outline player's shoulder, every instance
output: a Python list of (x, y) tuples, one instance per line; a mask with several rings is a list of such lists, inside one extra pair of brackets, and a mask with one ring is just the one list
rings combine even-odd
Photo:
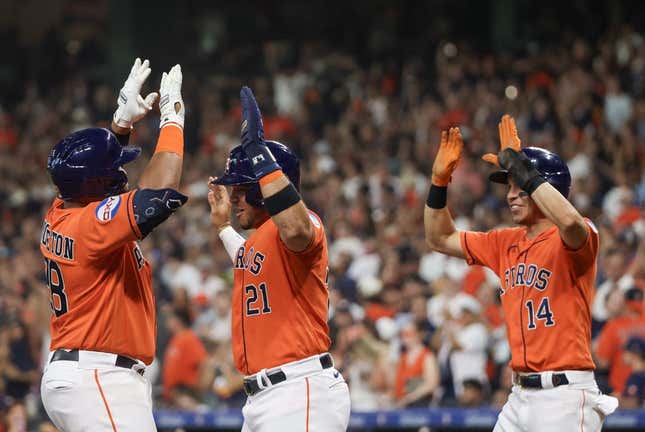
[(512, 242), (516, 241), (522, 238), (526, 235), (526, 229), (523, 227), (518, 227), (512, 226), (510, 227), (501, 227), (492, 229), (486, 232), (489, 236), (494, 237), (501, 242), (511, 241)]
[(127, 206), (130, 205), (131, 196), (135, 191), (130, 191), (120, 194), (107, 197), (100, 201), (93, 202), (84, 207), (83, 216), (86, 222), (91, 223), (95, 223), (108, 224), (116, 218), (120, 211), (127, 211)]

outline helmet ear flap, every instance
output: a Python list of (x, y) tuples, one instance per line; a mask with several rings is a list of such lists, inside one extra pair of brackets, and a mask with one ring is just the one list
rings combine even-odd
[(263, 197), (260, 188), (259, 183), (255, 183), (246, 191), (245, 198), (246, 202), (255, 207), (263, 207)]

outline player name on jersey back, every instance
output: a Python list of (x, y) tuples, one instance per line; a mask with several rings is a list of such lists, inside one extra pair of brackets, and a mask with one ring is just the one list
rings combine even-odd
[(57, 257), (62, 258), (66, 260), (73, 261), (75, 256), (74, 249), (75, 242), (74, 238), (66, 236), (50, 229), (50, 224), (46, 221), (44, 221), (41, 233), (41, 243), (46, 250)]

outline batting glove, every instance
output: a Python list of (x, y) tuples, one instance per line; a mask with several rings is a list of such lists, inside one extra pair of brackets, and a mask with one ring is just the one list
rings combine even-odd
[[(500, 151), (510, 148), (517, 152), (521, 151), (521, 141), (518, 134), (514, 118), (507, 114), (503, 116), (501, 121), (498, 126), (500, 141)], [(500, 165), (497, 154), (488, 153), (482, 156), (483, 160), (499, 167)]]
[(463, 141), (459, 127), (453, 127), (447, 132), (442, 130), (441, 137), (441, 143), (433, 164), (431, 182), (434, 185), (443, 187), (448, 186), (451, 179), (452, 174), (456, 168), (460, 160), (463, 149)]
[(175, 124), (183, 129), (185, 117), (185, 107), (181, 93), (181, 89), (183, 77), (180, 64), (176, 64), (168, 73), (163, 72), (160, 87), (160, 92), (161, 96), (159, 106), (161, 116), (160, 123), (160, 129), (169, 124)]
[(245, 86), (241, 90), (240, 95), (242, 111), (241, 141), (242, 147), (251, 162), (253, 171), (257, 179), (258, 179), (274, 171), (281, 169), (268, 147), (265, 145), (263, 126), (260, 110), (252, 91), (249, 87)]
[(140, 58), (136, 58), (129, 75), (119, 93), (117, 101), (118, 107), (113, 116), (113, 120), (116, 125), (123, 128), (130, 129), (132, 125), (145, 116), (151, 109), (158, 96), (156, 92), (149, 93), (144, 99), (140, 94), (142, 86), (151, 72), (148, 59), (142, 62)]
[(530, 159), (521, 151), (517, 151), (513, 148), (508, 147), (498, 153), (498, 158), (501, 168), (508, 170), (510, 175), (519, 187), (530, 195), (543, 183), (547, 182), (546, 181), (532, 163)]

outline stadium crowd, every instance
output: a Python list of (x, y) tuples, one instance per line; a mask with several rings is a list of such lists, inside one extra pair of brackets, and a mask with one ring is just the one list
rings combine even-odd
[[(599, 228), (601, 240), (596, 295), (592, 308), (597, 375), (604, 391), (620, 395), (623, 407), (645, 407), (645, 317), (643, 313), (645, 273), (645, 39), (628, 27), (609, 31), (592, 44), (576, 37), (556, 46), (530, 45), (514, 55), (482, 53), (463, 43), (440, 43), (432, 59), (410, 58), (400, 64), (380, 60), (361, 65), (348, 53), (315, 44), (265, 43), (258, 57), (261, 71), (249, 77), (225, 72), (192, 76), (189, 67), (184, 67), (187, 114), (183, 191), (191, 197), (188, 204), (140, 244), (153, 269), (158, 312), (158, 347), (155, 362), (145, 373), (154, 382), (156, 406), (189, 409), (240, 408), (244, 400), (241, 377), (233, 368), (230, 339), (231, 262), (208, 223), (207, 177), (222, 173), (229, 149), (238, 143), (240, 111), (236, 96), (242, 84), (250, 84), (264, 112), (266, 136), (286, 143), (302, 156), (302, 189), (305, 202), (324, 219), (329, 243), (331, 351), (336, 364), (349, 381), (353, 410), (391, 409), (397, 407), (503, 405), (512, 383), (496, 275), (429, 251), (424, 242), (422, 217), (432, 159), (438, 145), (440, 130), (459, 124), (465, 139), (465, 153), (449, 188), (449, 205), (460, 227), (482, 231), (510, 224), (504, 189), (487, 181), (490, 168), (479, 156), (499, 148), (497, 124), (504, 112), (515, 116), (523, 144), (553, 149), (567, 160), (574, 182), (570, 200)], [(0, 431), (19, 431), (46, 418), (39, 399), (40, 376), (48, 347), (49, 302), (38, 245), (42, 219), (55, 193), (44, 168), (50, 148), (70, 131), (97, 124), (107, 126), (115, 106), (116, 90), (76, 72), (51, 87), (28, 81), (20, 103), (0, 109)], [(130, 142), (151, 153), (156, 142), (158, 118), (151, 114), (134, 131)], [(131, 180), (137, 178), (143, 159), (126, 166)], [(237, 59), (233, 54), (226, 58), (228, 68), (235, 71)], [(54, 430), (44, 421), (40, 431)]]

